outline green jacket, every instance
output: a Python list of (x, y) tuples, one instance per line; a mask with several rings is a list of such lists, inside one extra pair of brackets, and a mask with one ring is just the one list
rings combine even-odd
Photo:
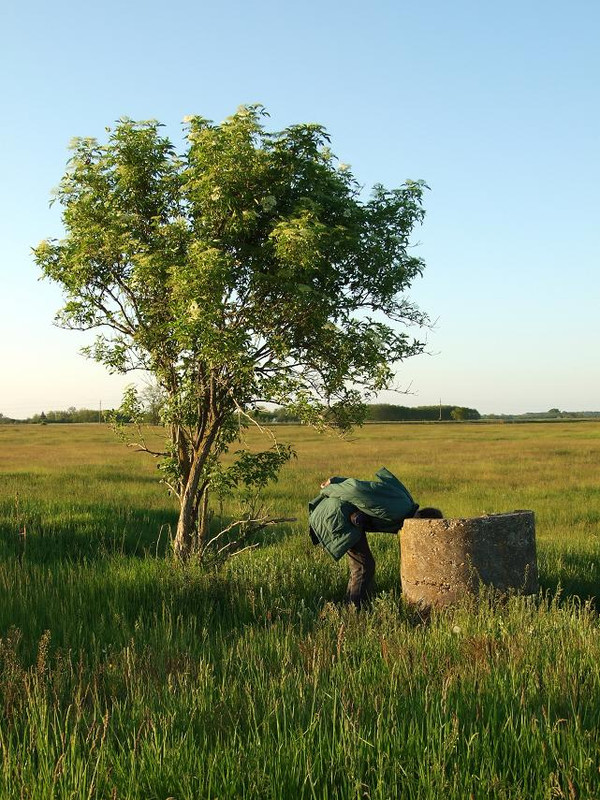
[(371, 529), (386, 532), (397, 532), (406, 518), (412, 517), (419, 507), (403, 484), (390, 472), (384, 467), (376, 473), (377, 481), (364, 481), (341, 477), (330, 478), (330, 484), (322, 489), (319, 495), (309, 502), (309, 521), (311, 537), (321, 543), (335, 560), (339, 560), (361, 537), (362, 531), (350, 522), (350, 514), (357, 509), (370, 517), (373, 524)]

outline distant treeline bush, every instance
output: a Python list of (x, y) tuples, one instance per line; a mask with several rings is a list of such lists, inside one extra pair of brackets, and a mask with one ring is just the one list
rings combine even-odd
[(368, 406), (367, 420), (374, 421), (400, 421), (463, 420), (478, 420), (482, 416), (476, 409), (465, 407), (449, 405), (437, 405), (409, 407), (387, 404), (374, 404)]
[(32, 423), (80, 423), (99, 422), (102, 418), (102, 412), (98, 409), (88, 409), (71, 407), (65, 410), (52, 410), (34, 415), (26, 421)]
[[(481, 415), (476, 409), (450, 405), (436, 405), (411, 407), (389, 404), (373, 404), (368, 406), (366, 420), (373, 422), (484, 420), (505, 422), (518, 421), (570, 420), (600, 418), (600, 411), (589, 411), (573, 412), (551, 409), (546, 412), (529, 412), (521, 414), (489, 414)], [(80, 423), (105, 422), (114, 412), (108, 410), (91, 409), (71, 407), (65, 410), (43, 411), (26, 419), (13, 419), (0, 413), (0, 425), (20, 423), (42, 424), (51, 423)], [(251, 412), (251, 416), (259, 422), (268, 423), (298, 423), (298, 418), (289, 409), (283, 408), (267, 409), (261, 408)], [(143, 415), (143, 421), (149, 424), (160, 424), (159, 413), (155, 406), (151, 405)], [(120, 414), (121, 421), (129, 421), (126, 417)]]
[[(367, 407), (366, 421), (375, 422), (454, 420), (475, 420), (480, 419), (480, 413), (475, 409), (449, 405), (443, 405), (410, 407), (388, 404), (372, 404)], [(297, 422), (298, 418), (286, 408), (268, 409), (262, 408), (253, 412), (254, 419), (267, 423), (290, 423)]]
[[(132, 422), (131, 418), (125, 413), (121, 411), (116, 412), (112, 410), (108, 409), (101, 410), (97, 409), (77, 409), (73, 407), (66, 410), (51, 411), (38, 413), (23, 422), (43, 424), (52, 423), (77, 423), (108, 422), (116, 415), (120, 422)], [(159, 418), (156, 409), (152, 408), (142, 413), (140, 421), (149, 424), (159, 424)]]
[(522, 421), (567, 420), (579, 420), (600, 418), (600, 411), (561, 411), (557, 409), (552, 409), (546, 412), (528, 412), (521, 414), (486, 414), (483, 418), (487, 420), (508, 421)]

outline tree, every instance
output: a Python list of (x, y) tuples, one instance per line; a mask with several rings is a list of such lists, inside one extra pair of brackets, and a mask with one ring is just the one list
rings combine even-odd
[(451, 418), (456, 421), (476, 420), (480, 419), (480, 413), (475, 409), (470, 408), (466, 407), (454, 407), (450, 413)]
[(153, 383), (148, 383), (141, 392), (141, 398), (143, 403), (144, 413), (144, 417), (147, 422), (153, 425), (159, 425), (161, 421), (161, 415), (166, 399), (164, 392), (160, 385)]
[[(63, 208), (64, 239), (43, 241), (33, 252), (44, 276), (62, 285), (67, 300), (57, 316), (58, 325), (77, 330), (99, 329), (98, 338), (85, 353), (118, 373), (146, 370), (164, 393), (163, 419), (170, 433), (165, 451), (155, 453), (181, 506), (174, 549), (185, 558), (205, 532), (209, 489), (274, 479), (291, 450), (277, 443), (255, 456), (241, 448), (232, 466), (224, 469), (221, 458), (238, 435), (240, 421), (259, 403), (277, 403), (313, 425), (347, 427), (362, 418), (366, 395), (389, 385), (394, 363), (423, 351), (423, 343), (408, 336), (405, 325), (426, 326), (429, 318), (402, 295), (423, 268), (422, 260), (409, 253), (409, 236), (414, 225), (422, 220), (423, 181), (409, 181), (394, 191), (377, 184), (366, 201), (349, 168), (332, 156), (326, 131), (317, 124), (296, 124), (278, 133), (265, 130), (261, 106), (243, 107), (219, 125), (196, 115), (185, 119), (185, 151), (179, 155), (156, 121), (119, 120), (103, 145), (93, 138), (77, 138), (71, 143), (72, 154), (56, 195)], [(139, 401), (131, 389), (126, 404), (131, 412)]]
[(451, 412), (451, 418), (456, 421), (463, 421), (468, 419), (468, 409), (463, 407), (454, 407)]

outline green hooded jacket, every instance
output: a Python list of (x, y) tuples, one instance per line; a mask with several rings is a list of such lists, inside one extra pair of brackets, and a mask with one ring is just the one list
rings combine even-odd
[(328, 485), (322, 489), (319, 495), (309, 502), (309, 523), (311, 536), (323, 545), (335, 560), (339, 560), (361, 537), (362, 531), (350, 522), (350, 514), (357, 509), (370, 517), (374, 530), (396, 533), (406, 518), (413, 516), (419, 507), (403, 484), (386, 468), (382, 468), (376, 473), (377, 481), (365, 481), (341, 477), (332, 477)]

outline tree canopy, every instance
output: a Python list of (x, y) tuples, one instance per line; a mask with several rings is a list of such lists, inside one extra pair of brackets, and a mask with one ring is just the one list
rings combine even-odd
[[(425, 264), (408, 249), (411, 230), (423, 219), (423, 181), (408, 181), (396, 190), (377, 185), (366, 200), (350, 169), (331, 154), (327, 132), (317, 124), (296, 124), (276, 133), (264, 129), (265, 111), (259, 106), (242, 107), (220, 125), (196, 115), (185, 119), (185, 146), (180, 154), (156, 121), (119, 120), (103, 144), (92, 138), (77, 138), (71, 143), (72, 155), (55, 196), (63, 208), (64, 238), (44, 240), (33, 252), (43, 274), (63, 287), (66, 302), (56, 317), (59, 325), (78, 330), (98, 330), (96, 341), (85, 353), (118, 373), (141, 370), (151, 373), (163, 397), (163, 419), (169, 430), (168, 446), (161, 455), (166, 477), (182, 504), (176, 546), (182, 556), (191, 551), (209, 488), (225, 475), (220, 458), (238, 434), (240, 417), (261, 403), (283, 404), (311, 424), (348, 426), (362, 418), (365, 398), (389, 385), (397, 362), (423, 351), (423, 343), (407, 334), (407, 325), (426, 326), (428, 319), (404, 294)], [(234, 482), (275, 476), (290, 450), (276, 444), (262, 455), (261, 470), (243, 449), (227, 475)], [(134, 406), (137, 398), (130, 392), (127, 404)]]

